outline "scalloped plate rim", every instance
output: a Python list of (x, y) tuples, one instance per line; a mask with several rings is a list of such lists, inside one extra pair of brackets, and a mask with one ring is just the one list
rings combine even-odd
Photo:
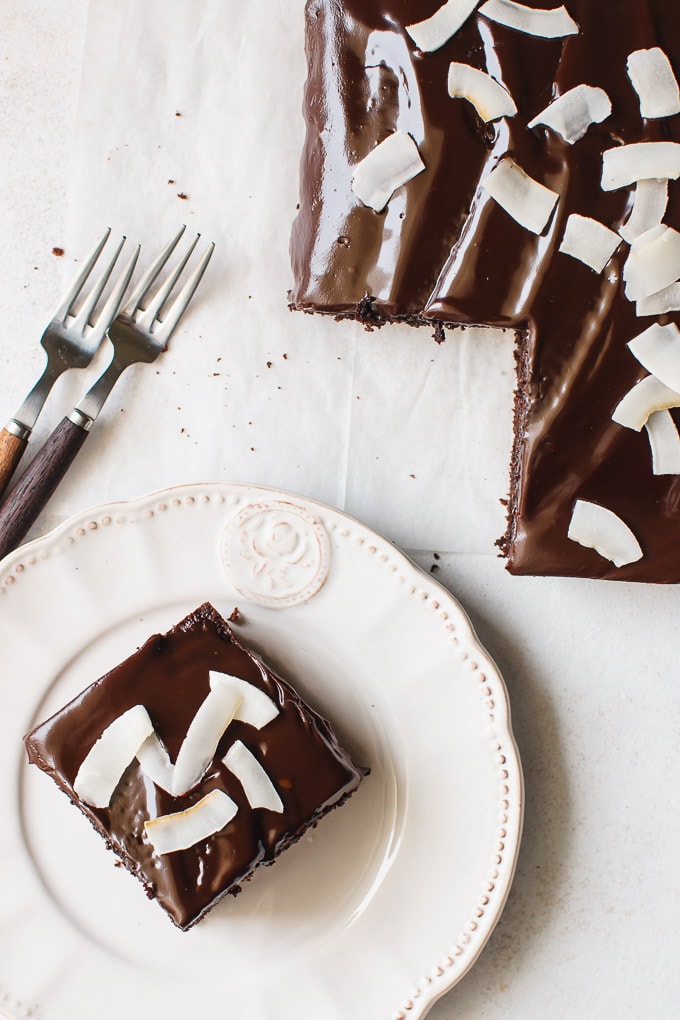
[(388, 545), (395, 558), (407, 567), (413, 577), (441, 595), (442, 600), (451, 606), (466, 630), (466, 640), (482, 654), (495, 683), (494, 696), (502, 695), (502, 710), (496, 717), (504, 751), (511, 754), (516, 777), (515, 802), (509, 810), (515, 829), (515, 839), (505, 848), (506, 866), (503, 888), (492, 910), (486, 915), (483, 931), (459, 968), (451, 971), (447, 980), (432, 982), (429, 991), (418, 990), (417, 1001), (406, 996), (399, 1012), (393, 1014), (393, 1020), (420, 1020), (438, 1000), (460, 982), (478, 960), (503, 912), (512, 885), (521, 843), (524, 817), (525, 796), (523, 772), (519, 752), (512, 728), (511, 707), (507, 689), (499, 668), (479, 640), (469, 615), (450, 591), (421, 568), (390, 540), (349, 513), (311, 497), (286, 490), (254, 483), (217, 481), (213, 482), (188, 482), (149, 491), (141, 496), (95, 504), (68, 517), (43, 535), (37, 536), (4, 557), (0, 562), (0, 587), (6, 587), (24, 561), (54, 548), (64, 536), (106, 514), (130, 513), (160, 502), (191, 494), (239, 489), (256, 492), (265, 497), (297, 503), (320, 512), (330, 513)]

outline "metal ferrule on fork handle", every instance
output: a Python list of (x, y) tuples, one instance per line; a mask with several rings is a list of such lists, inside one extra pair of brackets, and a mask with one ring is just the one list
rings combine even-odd
[[(179, 281), (198, 240), (199, 234), (147, 304), (142, 306), (153, 285), (175, 248), (185, 228), (182, 227), (149, 268), (106, 332), (114, 349), (110, 363), (76, 407), (72, 409), (52, 433), (0, 508), (0, 559), (17, 547), (38, 517), (67, 471), (87, 437), (90, 429), (117, 380), (126, 368), (135, 363), (152, 363), (167, 347), (168, 341), (197, 289), (212, 255), (214, 245), (210, 244), (194, 270), (182, 285)], [(12, 441), (21, 442), (18, 438), (7, 433)]]
[(32, 430), (30, 427), (15, 419), (10, 419), (5, 428), (8, 433), (20, 440), (28, 440)]
[(41, 338), (47, 358), (43, 371), (23, 402), (0, 435), (0, 496), (4, 492), (25, 451), (32, 431), (55, 382), (68, 369), (81, 369), (88, 366), (99, 347), (110, 324), (118, 313), (135, 267), (139, 250), (138, 246), (114, 285), (101, 310), (97, 312), (98, 303), (111, 277), (125, 242), (123, 238), (96, 281), (90, 283), (90, 276), (108, 240), (111, 229), (107, 230), (81, 268), (74, 282), (54, 313)]
[(73, 424), (88, 433), (95, 419), (81, 411), (78, 407), (74, 407), (69, 413), (67, 417)]
[(85, 427), (74, 422), (67, 416), (61, 422), (38, 452), (11, 491), (0, 509), (0, 559), (17, 547), (34, 523), (78, 453), (88, 435), (89, 424)]

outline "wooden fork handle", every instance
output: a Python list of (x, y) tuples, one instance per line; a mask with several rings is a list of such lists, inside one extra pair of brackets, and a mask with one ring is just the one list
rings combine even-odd
[(76, 424), (66, 416), (52, 433), (8, 495), (0, 509), (0, 559), (17, 547), (48, 502), (82, 446), (88, 434), (90, 419), (85, 419), (82, 425)]
[(29, 433), (27, 429), (23, 435), (17, 435), (5, 426), (0, 433), (0, 497), (3, 494), (14, 472), (26, 449)]

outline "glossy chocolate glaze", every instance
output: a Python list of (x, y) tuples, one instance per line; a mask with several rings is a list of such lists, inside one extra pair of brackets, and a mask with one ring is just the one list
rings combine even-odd
[[(518, 346), (518, 385), (507, 533), (500, 543), (512, 573), (569, 575), (660, 582), (680, 582), (680, 476), (653, 476), (648, 437), (611, 423), (611, 413), (629, 387), (646, 375), (625, 344), (655, 320), (637, 317), (619, 282), (628, 247), (623, 243), (601, 275), (557, 250), (568, 215), (574, 212), (597, 219), (616, 230), (629, 214), (635, 187), (604, 193), (600, 187), (602, 152), (623, 142), (680, 139), (680, 116), (646, 121), (640, 117), (638, 98), (626, 74), (626, 58), (633, 50), (661, 45), (680, 77), (680, 7), (675, 0), (567, 0), (566, 5), (581, 31), (558, 41), (532, 37), (492, 23), (476, 12), (439, 52), (419, 54), (403, 27), (431, 16), (442, 0), (309, 0), (307, 7), (307, 51), (309, 70), (304, 107), (308, 130), (302, 161), (300, 210), (290, 245), (295, 283), (290, 302), (298, 309), (353, 316), (369, 307), (377, 321), (404, 319), (412, 323), (483, 324), (511, 327)], [(387, 134), (401, 127), (416, 140), (427, 170), (397, 191), (382, 215), (362, 206), (350, 190), (352, 168)], [(480, 188), (480, 181), (505, 153), (561, 196), (554, 216), (540, 238), (521, 227)], [(639, 562), (621, 568), (566, 538), (575, 499), (600, 503), (617, 513), (634, 531), (645, 553)], [(556, 96), (581, 83), (605, 88), (612, 101), (612, 115), (572, 146), (545, 126), (529, 130), (526, 124)], [(469, 103), (449, 98), (446, 83), (450, 61), (470, 63), (493, 74), (510, 89), (519, 114), (485, 126)], [(671, 182), (665, 224), (680, 229), (680, 184)], [(558, 4), (528, 1), (528, 6), (544, 7)]]
[[(239, 886), (259, 864), (269, 864), (306, 829), (353, 792), (364, 774), (340, 747), (328, 723), (309, 708), (289, 686), (248, 649), (242, 646), (216, 611), (206, 603), (166, 634), (152, 636), (134, 655), (100, 679), (49, 720), (38, 726), (25, 739), (29, 760), (48, 773), (97, 828), (128, 869), (142, 881), (149, 896), (155, 898), (179, 927), (187, 929), (203, 916), (227, 892), (239, 892)], [(193, 717), (209, 691), (209, 670), (217, 670), (241, 677), (271, 696), (280, 711), (277, 717), (260, 730), (239, 721), (231, 722), (201, 783), (178, 799), (155, 786), (135, 762), (128, 768), (107, 809), (95, 809), (80, 801), (72, 786), (81, 763), (101, 732), (124, 711), (140, 703), (145, 706), (173, 762)], [(185, 809), (217, 787), (227, 793), (240, 808), (232, 821), (219, 832), (189, 849), (158, 856), (144, 835), (145, 820)], [(250, 808), (239, 782), (220, 761), (234, 741), (241, 739), (267, 771), (284, 805), (283, 813)]]

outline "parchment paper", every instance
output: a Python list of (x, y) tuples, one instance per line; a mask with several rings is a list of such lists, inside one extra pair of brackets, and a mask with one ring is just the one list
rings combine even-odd
[[(493, 542), (503, 532), (513, 388), (512, 336), (499, 331), (456, 331), (439, 347), (428, 331), (390, 325), (371, 334), (355, 324), (289, 312), (286, 294), (292, 282), (288, 256), (289, 235), (298, 197), (298, 166), (303, 137), (302, 92), (305, 77), (302, 0), (239, 5), (235, 0), (91, 1), (76, 137), (68, 257), (81, 258), (106, 225), (143, 243), (142, 268), (182, 221), (217, 244), (216, 253), (197, 300), (157, 365), (131, 368), (119, 384), (95, 429), (75, 473), (54, 500), (52, 513), (66, 515), (87, 504), (126, 497), (188, 480), (241, 480), (282, 487), (345, 509), (405, 547), (496, 554)], [(68, 382), (76, 401), (87, 380), (73, 372)]]
[[(515, 883), (497, 931), (470, 974), (432, 1009), (431, 1020), (523, 1020), (527, 1016), (671, 1017), (677, 1012), (680, 972), (676, 964), (678, 901), (673, 868), (680, 836), (676, 786), (680, 687), (676, 648), (680, 588), (555, 578), (510, 577), (490, 547), (503, 522), (496, 499), (505, 494), (513, 363), (502, 334), (486, 334), (473, 353), (471, 336), (438, 349), (423, 332), (390, 328), (374, 334), (286, 312), (288, 230), (297, 200), (297, 161), (302, 133), (302, 0), (259, 0), (240, 11), (234, 0), (92, 3), (77, 139), (70, 182), (71, 232), (63, 238), (64, 154), (71, 143), (71, 102), (80, 64), (83, 0), (4, 0), (0, 163), (5, 187), (0, 208), (2, 236), (2, 388), (8, 417), (43, 362), (35, 341), (54, 302), (60, 264), (65, 280), (107, 223), (144, 243), (146, 261), (183, 218), (218, 242), (218, 253), (196, 304), (163, 360), (151, 368), (131, 369), (118, 386), (74, 468), (33, 533), (42, 534), (62, 517), (107, 499), (123, 498), (194, 478), (245, 478), (293, 488), (347, 507), (407, 546), (426, 547), (416, 560), (429, 571), (433, 548), (451, 546), (435, 575), (461, 600), (506, 679), (526, 780), (525, 832)], [(35, 434), (34, 449), (95, 376), (95, 369), (71, 374), (58, 384)], [(32, 678), (4, 673), (4, 712), (12, 711), (12, 691)], [(41, 641), (40, 615), (25, 621), (27, 640)], [(17, 747), (3, 749), (11, 769), (17, 763)], [(249, 118), (248, 88), (260, 119)], [(67, 251), (60, 261), (50, 253), (56, 243)]]

